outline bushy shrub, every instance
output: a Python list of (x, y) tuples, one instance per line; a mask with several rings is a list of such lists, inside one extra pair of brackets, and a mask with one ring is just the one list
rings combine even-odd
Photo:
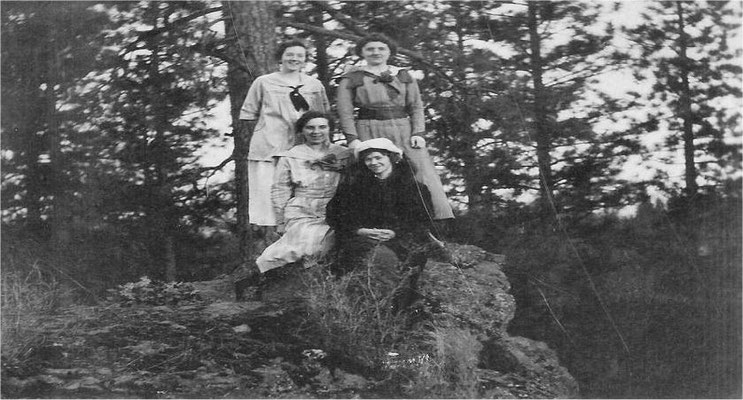
[(333, 354), (349, 355), (371, 370), (379, 370), (387, 353), (395, 343), (402, 341), (406, 337), (405, 324), (405, 315), (393, 312), (387, 299), (372, 283), (367, 271), (353, 271), (341, 277), (337, 277), (317, 267), (315, 272), (309, 276), (307, 282), (306, 300), (310, 317), (320, 331), (324, 347)]
[[(644, 203), (633, 217), (595, 216), (564, 225), (564, 229), (526, 229), (513, 237), (504, 248), (508, 261), (507, 273), (517, 302), (516, 317), (509, 326), (509, 333), (545, 341), (558, 351), (562, 361), (581, 383), (582, 396), (656, 397), (661, 394), (674, 397), (734, 397), (740, 392), (741, 201), (739, 197), (701, 196), (694, 201), (675, 201), (668, 205)], [(622, 342), (626, 342), (632, 356), (627, 355)]]
[(384, 388), (378, 387), (377, 391), (385, 392), (391, 397), (418, 398), (470, 398), (477, 397), (478, 384), (476, 370), (482, 346), (473, 334), (461, 328), (439, 326), (430, 320), (420, 317), (417, 307), (397, 312), (391, 306), (391, 296), (371, 265), (337, 277), (319, 268), (308, 275), (307, 282), (306, 299), (309, 321), (316, 325), (321, 347), (339, 361), (339, 367), (344, 368), (344, 363), (356, 368), (361, 367), (365, 375), (380, 379)]

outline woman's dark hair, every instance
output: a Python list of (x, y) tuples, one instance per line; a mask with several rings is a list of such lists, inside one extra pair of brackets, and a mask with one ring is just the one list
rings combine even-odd
[(297, 39), (293, 39), (288, 41), (280, 43), (274, 55), (276, 60), (280, 62), (283, 55), (287, 48), (292, 47), (300, 47), (304, 48), (307, 52), (309, 51), (307, 43), (301, 40)]
[(394, 165), (398, 164), (402, 160), (402, 156), (394, 152), (384, 149), (369, 148), (364, 150), (359, 153), (358, 160), (363, 161), (365, 157), (374, 152), (378, 152), (385, 155), (389, 157), (394, 169)]
[(355, 48), (355, 54), (360, 57), (362, 56), (362, 50), (365, 45), (371, 42), (380, 42), (385, 43), (389, 47), (390, 53), (390, 58), (392, 58), (396, 55), (397, 51), (397, 46), (391, 39), (384, 35), (379, 33), (375, 33), (364, 37), (357, 42)]
[(308, 111), (299, 118), (296, 123), (295, 127), (296, 133), (300, 134), (307, 123), (311, 120), (317, 118), (325, 118), (328, 122), (329, 128), (331, 135), (335, 128), (335, 123), (332, 117), (328, 114), (322, 112), (316, 111)]

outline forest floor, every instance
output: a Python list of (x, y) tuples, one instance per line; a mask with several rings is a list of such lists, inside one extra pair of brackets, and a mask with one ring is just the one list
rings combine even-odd
[[(558, 393), (572, 393), (574, 382), (545, 345), (522, 338), (513, 338), (502, 343), (506, 368), (489, 369), (478, 365), (476, 355), (481, 347), (471, 334), (460, 337), (463, 330), (449, 329), (450, 335), (440, 337), (452, 347), (449, 358), (437, 358), (437, 353), (380, 350), (381, 357), (372, 367), (349, 354), (326, 354), (323, 345), (331, 346), (308, 311), (306, 299), (298, 295), (301, 279), (298, 274), (293, 280), (284, 277), (274, 282), (258, 301), (235, 302), (232, 280), (225, 276), (211, 281), (185, 283), (159, 283), (146, 278), (111, 289), (107, 299), (94, 306), (61, 307), (46, 315), (27, 317), (24, 329), (15, 329), (16, 346), (11, 353), (3, 352), (0, 390), (3, 398), (416, 398), (427, 397), (544, 398), (567, 397)], [(514, 302), (506, 292), (508, 284), (498, 262), (484, 261), (483, 266), (454, 273), (450, 264), (432, 262), (427, 267), (428, 290), (450, 295), (448, 313), (465, 313), (468, 326), (490, 326), (497, 320), (507, 324)], [(501, 304), (494, 308), (471, 310), (471, 302)], [(346, 350), (354, 352), (360, 344), (353, 342)], [(3, 349), (12, 340), (3, 336)], [(469, 301), (462, 303), (465, 292)]]
[(320, 368), (302, 325), (288, 305), (252, 301), (237, 303), (232, 301), (232, 289), (228, 279), (194, 284), (199, 295), (187, 301), (172, 305), (123, 304), (115, 303), (103, 306), (69, 308), (40, 320), (32, 335), (37, 338), (34, 346), (30, 346), (21, 363), (16, 364), (3, 360), (2, 395), (6, 398), (331, 398), (355, 397), (368, 386), (364, 378), (337, 370), (332, 377), (328, 368)]
[[(139, 304), (128, 301), (107, 301), (104, 305), (70, 307), (36, 320), (35, 328), (27, 332), (30, 344), (20, 357), (10, 360), (3, 356), (1, 389), (3, 398), (392, 398), (411, 397), (400, 391), (399, 374), (388, 373), (385, 379), (331, 357), (325, 358), (300, 303), (275, 300), (289, 297), (273, 294), (265, 301), (234, 302), (231, 281), (225, 278), (206, 282), (196, 282), (180, 287), (181, 301), (166, 305)], [(482, 375), (483, 387), (501, 398), (553, 398), (538, 380), (531, 382), (518, 374), (484, 370)], [(386, 365), (389, 371), (410, 361), (392, 354)], [(140, 300), (166, 300), (174, 298), (172, 292), (160, 297), (139, 291)]]

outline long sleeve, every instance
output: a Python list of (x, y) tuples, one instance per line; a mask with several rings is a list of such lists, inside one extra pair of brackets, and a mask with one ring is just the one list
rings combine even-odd
[(339, 235), (343, 236), (355, 234), (356, 230), (361, 227), (358, 222), (357, 213), (358, 202), (356, 201), (356, 197), (353, 185), (343, 181), (339, 186), (335, 195), (327, 205), (326, 210), (326, 221)]
[(349, 186), (342, 183), (339, 187), (335, 195), (326, 206), (326, 221), (334, 230), (340, 234), (345, 234), (349, 231), (348, 222), (348, 211), (347, 207), (348, 193)]
[(433, 211), (432, 206), (430, 193), (428, 189), (424, 184), (411, 181), (410, 184), (404, 186), (404, 191), (398, 204), (400, 229), (403, 231), (418, 232), (424, 232), (429, 229)]
[(291, 173), (291, 169), (288, 158), (284, 157), (280, 157), (274, 175), (271, 191), (271, 198), (275, 213), (278, 225), (285, 223), (284, 219), (284, 211), (293, 194), (293, 190)]
[(354, 118), (353, 90), (350, 86), (350, 78), (341, 78), (337, 92), (337, 113), (338, 111), (340, 126), (348, 143), (359, 138), (355, 127)]
[(413, 135), (425, 133), (425, 124), (422, 99), (418, 85), (416, 80), (412, 78), (412, 82), (407, 84), (406, 97), (405, 101), (406, 105), (406, 110), (410, 117), (411, 121), (412, 133)]
[(321, 105), (322, 109), (318, 111), (320, 111), (324, 113), (330, 113), (331, 111), (331, 106), (324, 86), (322, 86), (321, 95), (322, 99), (321, 100)]
[(241, 108), (239, 119), (244, 120), (258, 120), (261, 111), (261, 107), (263, 99), (263, 81), (259, 76), (250, 87)]

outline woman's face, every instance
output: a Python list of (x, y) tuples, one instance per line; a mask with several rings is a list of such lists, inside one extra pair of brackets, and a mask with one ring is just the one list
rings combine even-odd
[(281, 70), (284, 72), (292, 72), (299, 71), (305, 66), (306, 60), (306, 48), (299, 46), (293, 46), (285, 49), (282, 55), (281, 60)]
[(391, 54), (390, 50), (387, 44), (380, 42), (373, 41), (365, 44), (362, 48), (361, 55), (366, 61), (368, 65), (376, 66), (381, 65), (386, 65)]
[(393, 165), (391, 161), (389, 156), (381, 152), (373, 151), (365, 156), (363, 160), (365, 164), (376, 177), (383, 179), (387, 177), (392, 173)]
[(312, 145), (322, 144), (329, 140), (329, 121), (324, 118), (312, 118), (304, 126), (302, 130), (302, 134), (305, 140), (305, 144)]

